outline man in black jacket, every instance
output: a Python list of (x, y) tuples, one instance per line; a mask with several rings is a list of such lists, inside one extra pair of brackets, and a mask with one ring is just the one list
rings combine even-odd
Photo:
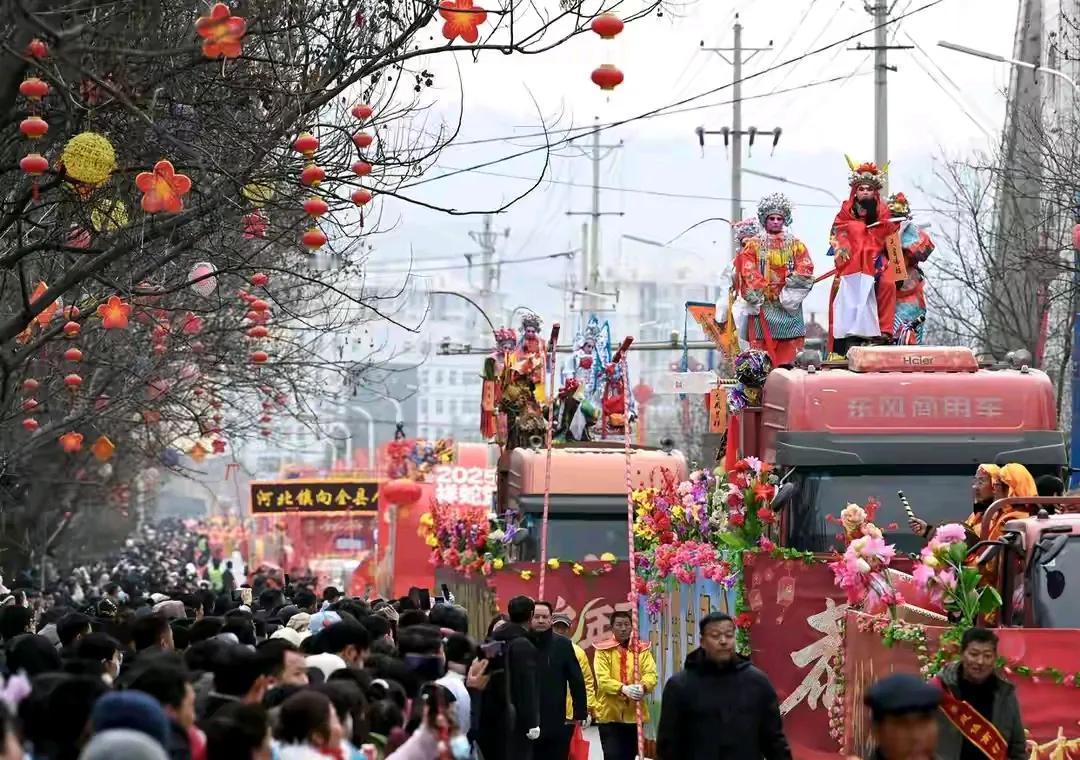
[(510, 600), (508, 607), (509, 622), (496, 629), (483, 649), (489, 662), (487, 672), (490, 677), (487, 689), (483, 693), (482, 712), (483, 718), (479, 727), (478, 742), (485, 760), (531, 760), (533, 756), (533, 744), (541, 735), (537, 677), (537, 650), (529, 638), (529, 627), (535, 604), (528, 597), (518, 596)]
[[(567, 760), (574, 722), (584, 722), (588, 716), (587, 694), (583, 675), (571, 642), (568, 638), (555, 635), (552, 629), (552, 605), (546, 601), (536, 601), (531, 622), (532, 634), (531, 638), (537, 650), (537, 665), (540, 712), (540, 736), (535, 745), (535, 757), (556, 760)], [(566, 717), (568, 689), (573, 703), (573, 722), (568, 722)]]
[(776, 692), (765, 674), (735, 652), (736, 627), (730, 615), (714, 612), (699, 621), (700, 647), (687, 656), (684, 670), (671, 677), (664, 687), (661, 703), (661, 715), (657, 735), (657, 760), (791, 760), (791, 753), (783, 728)]

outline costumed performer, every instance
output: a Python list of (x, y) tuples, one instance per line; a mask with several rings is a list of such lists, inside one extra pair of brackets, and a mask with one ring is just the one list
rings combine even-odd
[(926, 313), (925, 276), (920, 266), (934, 250), (934, 244), (927, 232), (914, 222), (908, 201), (902, 192), (889, 196), (888, 203), (892, 220), (898, 221), (900, 230), (900, 241), (908, 276), (897, 285), (897, 300), (894, 319), (894, 333), (897, 343), (904, 345), (919, 345), (924, 343)]
[(747, 306), (747, 337), (751, 348), (767, 351), (774, 366), (792, 365), (796, 354), (804, 344), (806, 331), (802, 308), (803, 301), (813, 287), (813, 263), (806, 246), (785, 229), (792, 221), (791, 204), (782, 193), (772, 193), (762, 198), (758, 205), (758, 219), (764, 230), (745, 240), (736, 260), (735, 275), (738, 294)]
[(850, 194), (835, 218), (830, 237), (830, 253), (835, 256), (836, 273), (830, 296), (829, 353), (846, 354), (847, 346), (867, 341), (889, 343), (892, 339), (896, 300), (896, 286), (887, 263), (887, 237), (898, 232), (898, 225), (891, 221), (888, 205), (880, 195), (887, 173), (887, 165), (879, 170), (876, 164), (868, 162), (856, 166), (852, 160), (845, 156), (851, 171), (849, 178)]
[(726, 341), (726, 353), (733, 355), (750, 347), (747, 335), (747, 325), (750, 307), (741, 297), (738, 292), (736, 271), (739, 255), (747, 240), (760, 234), (762, 229), (756, 218), (750, 217), (732, 224), (732, 231), (734, 242), (732, 265), (726, 276), (728, 283), (728, 289), (716, 303), (717, 322), (724, 326), (724, 334)]

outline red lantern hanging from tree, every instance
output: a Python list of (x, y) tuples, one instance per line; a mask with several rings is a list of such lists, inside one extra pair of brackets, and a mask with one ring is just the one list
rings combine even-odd
[(30, 418), (26, 418), (22, 420), (21, 424), (24, 430), (28, 432), (33, 432), (37, 430), (40, 426), (37, 420)]
[(269, 279), (268, 275), (261, 273), (255, 273), (250, 279), (250, 283), (254, 286), (260, 287), (264, 286), (268, 283)]
[(352, 172), (358, 176), (366, 176), (370, 174), (372, 170), (372, 165), (365, 161), (357, 161), (352, 164), (351, 168)]
[(624, 81), (624, 75), (621, 70), (611, 64), (603, 64), (592, 72), (591, 77), (592, 81), (602, 90), (607, 91), (612, 91), (620, 84)]
[(83, 382), (83, 378), (76, 373), (70, 373), (64, 377), (64, 383), (70, 390), (75, 391), (79, 389)]
[(603, 39), (612, 39), (624, 30), (624, 22), (613, 14), (608, 13), (604, 13), (594, 19), (591, 23), (591, 30)]
[(45, 135), (48, 131), (48, 123), (42, 118), (32, 114), (20, 122), (20, 132), (29, 139), (38, 139)]
[(372, 198), (372, 193), (364, 188), (361, 188), (354, 191), (351, 195), (352, 202), (358, 206), (366, 205)]
[(44, 58), (48, 55), (48, 47), (45, 42), (38, 38), (34, 38), (28, 45), (27, 50), (27, 54), (31, 57), (40, 60)]
[(313, 187), (318, 187), (325, 178), (326, 174), (325, 170), (315, 164), (310, 164), (305, 166), (301, 173), (301, 182), (304, 186)]
[(31, 77), (24, 80), (19, 86), (19, 90), (22, 95), (32, 101), (39, 101), (45, 97), (50, 91), (50, 86), (44, 81), (36, 77)]
[(293, 143), (293, 148), (307, 158), (311, 158), (320, 145), (319, 140), (314, 136), (307, 132), (302, 132)]
[(31, 153), (24, 157), (20, 161), (20, 167), (24, 173), (32, 177), (41, 176), (49, 167), (49, 163), (43, 156), (37, 153)]
[(364, 121), (371, 117), (373, 113), (373, 110), (371, 106), (367, 104), (356, 104), (351, 110), (352, 115), (360, 121)]
[(71, 347), (66, 350), (63, 355), (65, 360), (73, 362), (79, 362), (83, 359), (83, 354), (81, 350), (75, 347)]
[(312, 196), (303, 202), (303, 207), (306, 214), (311, 217), (316, 219), (326, 214), (329, 209), (328, 204), (322, 199), (316, 196)]
[(317, 228), (313, 227), (304, 232), (302, 242), (305, 247), (312, 251), (316, 251), (326, 244), (327, 238), (325, 234)]
[(364, 149), (370, 146), (374, 142), (374, 137), (370, 133), (364, 132), (360, 132), (355, 134), (352, 139), (355, 145), (360, 149)]

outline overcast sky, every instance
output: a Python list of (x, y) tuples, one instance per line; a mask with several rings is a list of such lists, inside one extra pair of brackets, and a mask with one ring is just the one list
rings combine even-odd
[[(784, 129), (774, 154), (766, 140), (755, 146), (743, 166), (847, 195), (845, 152), (857, 161), (873, 159), (873, 83), (871, 54), (847, 50), (857, 43), (873, 44), (872, 33), (767, 73), (769, 68), (872, 27), (860, 0), (710, 0), (686, 4), (680, 14), (635, 21), (612, 43), (588, 34), (540, 56), (434, 56), (424, 64), (436, 74), (436, 108), (425, 117), (428, 130), (441, 119), (456, 122), (459, 107), (464, 109), (462, 132), (410, 194), (426, 202), (468, 210), (495, 208), (522, 191), (545, 170), (542, 150), (447, 179), (432, 179), (444, 173), (505, 157), (544, 143), (536, 134), (543, 118), (556, 138), (599, 117), (604, 124), (653, 111), (692, 97), (678, 112), (639, 120), (602, 132), (603, 143), (623, 143), (601, 167), (602, 192), (602, 209), (626, 214), (603, 218), (604, 261), (657, 261), (660, 250), (619, 239), (623, 233), (665, 242), (699, 220), (729, 214), (730, 163), (719, 136), (708, 138), (704, 157), (693, 131), (698, 125), (715, 130), (731, 123), (731, 67), (715, 54), (700, 51), (699, 46), (730, 47), (736, 9), (744, 28), (744, 46), (761, 47), (773, 41), (774, 51), (759, 53), (744, 66), (744, 126)], [(936, 47), (941, 38), (1007, 55), (1012, 53), (1017, 0), (946, 0), (921, 11), (931, 0), (898, 0), (893, 15), (916, 12), (890, 28), (890, 44), (917, 45), (914, 50), (890, 51), (889, 122), (891, 189), (905, 191), (915, 208), (926, 205), (919, 188), (932, 183), (934, 164), (944, 156), (961, 157), (992, 145), (1001, 127), (1008, 67)], [(544, 185), (496, 219), (496, 227), (512, 231), (499, 250), (507, 260), (545, 255), (579, 246), (582, 217), (567, 217), (566, 212), (590, 209), (591, 162), (578, 149), (563, 147), (551, 158)], [(449, 267), (465, 264), (460, 254), (476, 250), (467, 232), (480, 226), (480, 217), (452, 217), (393, 199), (382, 200), (382, 224), (395, 229), (376, 238), (372, 269), (397, 267), (408, 255), (457, 257), (417, 262), (417, 267)], [(795, 204), (794, 232), (808, 244), (819, 272), (828, 271), (827, 233), (838, 205), (824, 193), (747, 176), (743, 184), (747, 216), (762, 193), (784, 190)], [(514, 304), (526, 304), (542, 313), (561, 313), (561, 295), (544, 284), (562, 279), (566, 263), (556, 260), (506, 266), (502, 281)], [(728, 226), (713, 222), (683, 236), (672, 254), (698, 262), (702, 282), (715, 281), (728, 258)], [(625, 83), (609, 96), (596, 89), (588, 76), (599, 63), (615, 63), (626, 73)], [(819, 310), (827, 297), (821, 284), (808, 303)], [(463, 269), (443, 273), (464, 278)]]

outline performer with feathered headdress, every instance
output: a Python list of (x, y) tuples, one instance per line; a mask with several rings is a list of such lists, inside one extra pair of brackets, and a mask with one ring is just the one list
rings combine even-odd
[(746, 237), (735, 261), (735, 288), (742, 302), (740, 306), (747, 314), (746, 338), (752, 348), (767, 351), (775, 366), (792, 364), (797, 353), (804, 345), (806, 329), (801, 305), (813, 286), (813, 263), (806, 246), (785, 229), (792, 221), (791, 204), (782, 193), (773, 193), (762, 198), (758, 205), (758, 219), (763, 229), (755, 235)]
[(845, 155), (851, 172), (849, 178), (850, 194), (834, 220), (830, 238), (831, 252), (835, 255), (836, 273), (830, 298), (829, 350), (844, 354), (851, 339), (892, 342), (896, 301), (896, 284), (887, 262), (887, 239), (898, 232), (898, 225), (892, 221), (888, 205), (880, 192), (885, 183), (887, 166), (880, 168), (869, 162), (857, 165)]
[(928, 233), (913, 220), (909, 202), (902, 192), (889, 196), (888, 203), (892, 218), (898, 221), (900, 228), (900, 240), (906, 268), (907, 277), (897, 284), (897, 302), (894, 320), (894, 334), (897, 344), (923, 344), (926, 316), (925, 277), (920, 265), (928, 259), (935, 246)]

